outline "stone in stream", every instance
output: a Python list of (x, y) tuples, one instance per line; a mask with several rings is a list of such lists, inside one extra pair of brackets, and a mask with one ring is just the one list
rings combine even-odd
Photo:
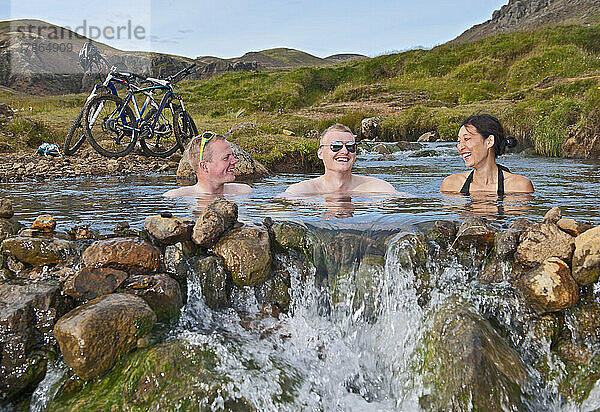
[(45, 232), (53, 232), (55, 229), (57, 224), (55, 218), (50, 215), (45, 214), (38, 216), (32, 224), (31, 229), (40, 231)]
[[(560, 340), (553, 348), (549, 355), (541, 357), (536, 365), (536, 369), (540, 372), (542, 377), (548, 381), (552, 381), (558, 391), (564, 398), (577, 405), (582, 405), (585, 400), (589, 398), (590, 394), (600, 379), (600, 353), (570, 340)], [(556, 371), (559, 367), (561, 372)]]
[(168, 321), (178, 317), (179, 311), (183, 305), (183, 300), (179, 283), (174, 279), (164, 274), (157, 274), (155, 275), (132, 275), (122, 284), (122, 289), (127, 292), (138, 296), (144, 299), (155, 313), (158, 321)]
[(227, 230), (231, 229), (236, 222), (238, 217), (238, 209), (236, 204), (223, 198), (217, 198), (209, 205), (196, 222), (193, 229), (192, 240), (200, 246), (207, 248), (213, 247), (217, 241)]
[(8, 219), (12, 218), (14, 214), (12, 202), (10, 199), (6, 198), (2, 198), (1, 200), (0, 198), (0, 218), (4, 219)]
[(71, 256), (76, 255), (76, 246), (73, 242), (65, 240), (53, 238), (39, 238), (20, 236), (6, 239), (2, 242), (2, 249), (5, 255), (14, 257), (18, 261), (34, 266), (43, 265), (52, 265), (66, 260)]
[(310, 250), (308, 232), (307, 227), (299, 223), (284, 221), (282, 222), (275, 222), (272, 224), (270, 229), (273, 236), (273, 246), (279, 251), (283, 251), (287, 249), (292, 249), (300, 253), (306, 254), (308, 255)]
[(383, 155), (391, 154), (391, 150), (388, 147), (388, 146), (382, 143), (376, 145), (371, 148), (371, 152)]
[(265, 281), (270, 273), (272, 256), (270, 246), (269, 233), (265, 226), (249, 224), (232, 230), (220, 239), (213, 248), (213, 252), (218, 256), (222, 257), (225, 263), (227, 270), (231, 273), (234, 283), (239, 286), (255, 286)]
[(543, 220), (545, 222), (550, 222), (555, 224), (561, 219), (562, 215), (561, 209), (559, 207), (555, 206), (554, 206), (544, 215)]
[(596, 282), (600, 276), (600, 225), (584, 232), (575, 239), (575, 251), (573, 257), (573, 276), (579, 285), (588, 285)]
[(538, 267), (523, 275), (519, 281), (519, 285), (524, 294), (525, 299), (534, 310), (539, 313), (555, 312), (575, 305), (578, 301), (579, 297), (579, 288), (577, 284), (571, 276), (570, 270), (567, 264), (559, 258), (551, 257), (546, 260)]
[(567, 218), (562, 218), (556, 222), (557, 226), (562, 230), (572, 236), (576, 237), (593, 227), (591, 224), (581, 223), (578, 222), (573, 219)]
[(33, 389), (44, 377), (46, 369), (47, 357), (44, 353), (52, 351), (52, 329), (57, 319), (72, 308), (74, 304), (71, 298), (62, 294), (60, 285), (55, 279), (35, 282), (9, 281), (0, 283), (0, 402), (13, 398), (25, 391)]
[(190, 259), (189, 263), (189, 270), (192, 272), (188, 278), (191, 282), (199, 282), (206, 306), (214, 310), (231, 306), (229, 299), (232, 284), (232, 280), (225, 267), (223, 259), (217, 256), (211, 256), (207, 257)]
[(520, 237), (520, 242), (515, 255), (517, 261), (527, 266), (532, 267), (539, 265), (547, 259), (551, 257), (556, 257), (570, 264), (575, 245), (573, 237), (559, 229), (554, 223), (548, 222), (541, 222), (543, 223), (533, 224), (522, 233)]
[(161, 244), (166, 245), (172, 245), (179, 242), (189, 241), (192, 237), (192, 233), (194, 225), (194, 221), (187, 219), (183, 219), (176, 217), (164, 217), (160, 215), (155, 215), (146, 217), (144, 224), (145, 229), (149, 232), (149, 234)]
[(430, 149), (426, 149), (424, 150), (420, 150), (416, 152), (409, 154), (408, 157), (432, 157), (437, 156), (438, 153), (434, 150)]
[(402, 151), (420, 150), (424, 147), (419, 143), (415, 142), (403, 141), (397, 141), (395, 145)]
[(265, 304), (274, 304), (281, 312), (288, 312), (291, 304), (291, 277), (290, 270), (294, 270), (299, 272), (302, 278), (307, 278), (309, 270), (304, 260), (297, 253), (292, 252), (282, 255), (275, 255), (273, 259), (271, 273), (267, 280), (255, 288), (255, 294), (258, 302)]
[(59, 319), (54, 328), (54, 334), (59, 345), (66, 364), (81, 378), (88, 379), (101, 375), (112, 367), (121, 356), (136, 347), (139, 339), (143, 338), (150, 332), (156, 321), (156, 315), (143, 299), (135, 295), (118, 293), (99, 297), (69, 312)]
[(95, 242), (82, 253), (81, 262), (83, 266), (92, 267), (108, 267), (125, 271), (129, 274), (147, 274), (157, 272), (161, 263), (161, 254), (160, 250), (143, 239), (142, 238), (115, 238), (97, 241)]
[(427, 331), (423, 370), (423, 383), (431, 392), (421, 397), (419, 401), (420, 406), (426, 410), (454, 410), (458, 411), (477, 410), (493, 411), (498, 410), (523, 410), (522, 393), (521, 389), (526, 382), (527, 374), (516, 351), (506, 343), (502, 337), (496, 332), (489, 322), (468, 308), (457, 304), (450, 303), (445, 305), (436, 311), (432, 329)]
[(83, 267), (76, 272), (70, 277), (66, 281), (63, 287), (63, 291), (68, 295), (80, 300), (86, 300), (91, 299), (114, 292), (129, 275), (124, 271), (110, 268)]
[(455, 247), (462, 248), (468, 248), (472, 246), (478, 249), (482, 249), (487, 252), (494, 245), (494, 231), (490, 229), (484, 219), (477, 217), (471, 217), (473, 218), (468, 218), (463, 221), (459, 228), (456, 236)]
[[(72, 380), (62, 386), (56, 396), (50, 400), (47, 410), (57, 411), (70, 410), (95, 411), (107, 410), (116, 411), (134, 410), (153, 411), (164, 411), (176, 409), (201, 411), (217, 410), (228, 411), (252, 411), (256, 410), (250, 403), (246, 401), (223, 371), (222, 366), (226, 360), (220, 360), (219, 352), (204, 344), (196, 345), (180, 340), (172, 340), (160, 344), (139, 349), (127, 355), (111, 370), (103, 376), (87, 382)], [(294, 382), (287, 376), (297, 376), (294, 371), (281, 370), (279, 377), (283, 391), (281, 397), (285, 399), (293, 399)]]
[(92, 239), (97, 240), (100, 234), (95, 230), (90, 229), (88, 225), (79, 225), (77, 226), (73, 226), (69, 231), (72, 240), (88, 240)]
[(516, 252), (519, 242), (520, 237), (525, 228), (511, 227), (503, 231), (496, 233), (494, 241), (494, 248), (496, 255), (500, 258), (504, 259), (512, 256)]
[(23, 225), (17, 221), (15, 217), (9, 218), (0, 218), (0, 241), (1, 241), (18, 233), (23, 227)]

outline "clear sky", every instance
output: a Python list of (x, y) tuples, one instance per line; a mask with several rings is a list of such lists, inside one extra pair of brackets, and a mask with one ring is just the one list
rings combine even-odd
[(430, 47), (443, 43), (455, 37), (473, 25), (489, 20), (493, 12), (509, 0), (268, 0), (259, 1), (227, 0), (101, 0), (56, 1), (40, 0), (0, 0), (0, 20), (32, 18), (75, 29), (79, 27), (78, 33), (97, 36), (97, 40), (120, 49), (154, 51), (193, 57), (208, 55), (228, 58), (242, 56), (245, 52), (280, 47), (294, 48), (322, 57), (339, 53), (358, 53), (370, 56), (421, 46)]

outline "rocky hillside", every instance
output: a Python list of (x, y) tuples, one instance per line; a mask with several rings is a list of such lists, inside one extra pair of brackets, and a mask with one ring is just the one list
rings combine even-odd
[[(89, 89), (78, 61), (78, 53), (86, 39), (69, 30), (38, 20), (14, 20), (0, 22), (0, 85), (21, 92), (32, 94), (59, 94), (80, 92)], [(279, 48), (247, 53), (243, 57), (229, 59), (207, 56), (192, 59), (180, 56), (155, 53), (122, 51), (99, 42), (95, 43), (109, 63), (124, 70), (155, 75), (166, 75), (177, 71), (195, 61), (198, 67), (193, 79), (207, 78), (224, 72), (261, 70), (308, 66), (321, 66), (365, 56), (357, 55), (339, 55), (334, 59), (317, 57), (301, 51), (285, 48)]]
[(502, 33), (536, 28), (547, 25), (570, 24), (575, 24), (587, 26), (600, 23), (600, 1), (596, 0), (510, 0), (505, 6), (494, 12), (491, 19), (481, 24), (472, 27), (450, 42), (460, 44), (470, 42)]

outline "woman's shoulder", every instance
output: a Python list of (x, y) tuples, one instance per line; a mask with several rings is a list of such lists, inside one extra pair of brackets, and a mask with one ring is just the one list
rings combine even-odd
[(520, 193), (533, 193), (534, 191), (533, 185), (529, 179), (521, 175), (514, 173), (507, 173), (504, 180), (505, 192)]
[(456, 173), (446, 177), (442, 183), (440, 190), (442, 192), (459, 192), (466, 180), (470, 172), (468, 171), (466, 172)]

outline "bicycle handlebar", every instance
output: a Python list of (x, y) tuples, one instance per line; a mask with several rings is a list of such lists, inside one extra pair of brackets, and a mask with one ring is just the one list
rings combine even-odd
[[(184, 77), (194, 72), (193, 68), (198, 64), (194, 63), (189, 66), (181, 70), (175, 74), (171, 76), (166, 77), (165, 80), (169, 81), (171, 83), (176, 83)], [(181, 75), (181, 78), (177, 78), (180, 77)]]

